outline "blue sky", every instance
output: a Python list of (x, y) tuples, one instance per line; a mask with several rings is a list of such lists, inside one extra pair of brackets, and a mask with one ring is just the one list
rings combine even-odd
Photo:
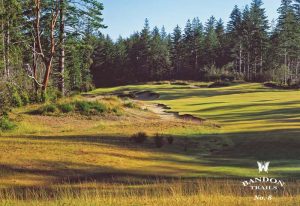
[[(226, 23), (235, 4), (242, 8), (247, 4), (251, 4), (251, 0), (102, 0), (104, 7), (104, 23), (109, 27), (101, 31), (105, 34), (109, 34), (114, 40), (120, 36), (127, 37), (135, 31), (140, 31), (143, 27), (145, 18), (149, 18), (151, 29), (155, 26), (161, 27), (164, 25), (168, 33), (172, 31), (177, 24), (183, 28), (187, 20), (197, 17), (204, 23), (213, 14), (217, 19), (222, 18)], [(277, 10), (280, 5), (280, 0), (263, 0), (264, 4), (263, 8), (266, 8), (266, 12), (270, 20), (277, 18)]]

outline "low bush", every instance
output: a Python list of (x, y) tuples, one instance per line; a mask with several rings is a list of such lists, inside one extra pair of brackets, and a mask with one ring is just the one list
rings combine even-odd
[(24, 92), (22, 92), (21, 95), (21, 97), (23, 105), (26, 105), (30, 103), (30, 99), (28, 93)]
[(169, 144), (173, 144), (174, 140), (174, 137), (173, 136), (169, 136), (168, 135), (167, 140)]
[(134, 102), (130, 101), (125, 101), (125, 103), (123, 105), (124, 107), (129, 108), (136, 109), (140, 107)]
[(277, 83), (273, 82), (265, 82), (264, 85), (266, 87), (274, 88), (278, 88), (279, 86)]
[(4, 117), (0, 117), (0, 131), (6, 131), (14, 129), (16, 126), (7, 116), (2, 116)]
[(52, 88), (49, 88), (47, 91), (45, 98), (45, 100), (51, 102), (55, 102), (60, 98), (62, 98), (62, 93), (56, 89)]
[(43, 106), (38, 110), (39, 115), (40, 114), (46, 114), (55, 113), (57, 110), (57, 108), (55, 104), (48, 104)]
[(232, 84), (230, 82), (220, 81), (216, 82), (215, 82), (210, 85), (209, 84), (209, 88), (213, 88), (224, 87), (230, 86)]
[(96, 101), (95, 102), (83, 101), (77, 101), (76, 100), (75, 105), (76, 110), (82, 113), (87, 114), (91, 114), (100, 113), (109, 112), (109, 108), (104, 104)]
[(135, 104), (132, 102), (125, 102), (124, 105), (124, 107), (129, 108), (135, 108)]
[(90, 115), (109, 114), (111, 113), (119, 116), (123, 114), (122, 105), (121, 103), (117, 102), (105, 100), (101, 101), (92, 101), (78, 100), (74, 100), (69, 102), (53, 103), (49, 103), (43, 106), (42, 105), (39, 109), (29, 112), (32, 114), (46, 115), (48, 114), (55, 113), (59, 114), (59, 112), (64, 113), (68, 113), (75, 112), (79, 113), (83, 115)]
[(113, 107), (111, 110), (112, 112), (118, 116), (120, 116), (124, 113), (123, 112), (121, 107)]
[(17, 91), (14, 91), (12, 95), (12, 106), (17, 107), (19, 107), (23, 106), (22, 98), (21, 97)]
[(144, 143), (147, 139), (148, 137), (146, 133), (144, 132), (140, 132), (131, 136), (131, 140), (132, 140), (136, 143), (140, 144)]
[(91, 83), (86, 82), (84, 83), (80, 86), (80, 91), (83, 92), (88, 92), (93, 90), (94, 88), (95, 90), (95, 86)]
[(162, 148), (164, 146), (165, 142), (165, 141), (164, 137), (158, 134), (156, 134), (156, 136), (154, 138), (154, 142), (157, 148)]
[(75, 109), (74, 105), (69, 103), (64, 103), (66, 104), (60, 104), (59, 107), (60, 111), (64, 113), (69, 113), (74, 111)]

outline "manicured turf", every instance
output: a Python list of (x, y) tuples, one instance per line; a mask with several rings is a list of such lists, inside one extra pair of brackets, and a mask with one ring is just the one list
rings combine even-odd
[(267, 88), (260, 84), (239, 84), (228, 87), (218, 88), (199, 88), (188, 85), (146, 85), (130, 86), (95, 90), (92, 94), (101, 94), (109, 92), (132, 90), (148, 90), (159, 93), (161, 96), (156, 102), (165, 104), (171, 107), (171, 111), (176, 111), (182, 114), (191, 114), (195, 116), (215, 121), (223, 128), (205, 131), (195, 135), (199, 138), (210, 137), (225, 140), (233, 147), (224, 149), (215, 154), (221, 154), (223, 158), (218, 158), (210, 163), (211, 165), (228, 167), (231, 172), (224, 170), (229, 174), (237, 168), (249, 167), (253, 161), (255, 165), (256, 160), (271, 160), (272, 168), (274, 173), (284, 176), (299, 176), (300, 170), (300, 92), (296, 90), (278, 90)]

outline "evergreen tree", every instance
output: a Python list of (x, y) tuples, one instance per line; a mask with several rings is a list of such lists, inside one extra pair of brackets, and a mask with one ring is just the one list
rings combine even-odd
[(229, 60), (227, 56), (226, 45), (226, 35), (225, 30), (224, 23), (222, 19), (219, 19), (216, 24), (216, 28), (215, 30), (217, 35), (218, 41), (218, 45), (216, 50), (217, 56), (216, 61), (216, 65), (219, 69), (220, 68), (224, 65), (228, 64)]
[(141, 81), (147, 81), (147, 79), (150, 75), (151, 77), (151, 69), (149, 65), (149, 58), (151, 50), (151, 44), (150, 46), (151, 37), (150, 28), (148, 19), (146, 19), (145, 22), (143, 30), (141, 31), (139, 45), (139, 50), (137, 58), (139, 67), (139, 71), (137, 74)]
[(206, 57), (205, 64), (208, 66), (215, 66), (216, 62), (217, 54), (217, 50), (219, 43), (218, 37), (215, 28), (216, 30), (216, 21), (215, 17), (212, 16), (207, 22), (206, 24), (205, 33), (205, 45), (204, 43), (206, 50)]
[(269, 28), (269, 26), (267, 18), (265, 14), (265, 9), (261, 8), (263, 4), (261, 0), (253, 0), (251, 5), (250, 12), (250, 16), (252, 24), (252, 31), (250, 31), (252, 35), (252, 39), (251, 40), (253, 55), (254, 71), (257, 72), (259, 66), (260, 75), (261, 74), (263, 73), (263, 65), (265, 53), (267, 45), (268, 38), (268, 34), (267, 32)]
[(171, 52), (171, 57), (174, 69), (174, 70), (176, 74), (175, 76), (180, 78), (180, 74), (182, 73), (181, 68), (182, 70), (182, 65), (183, 55), (182, 57), (183, 51), (182, 32), (180, 27), (177, 25), (174, 30), (171, 37), (171, 45), (172, 43)]
[(235, 6), (230, 16), (230, 21), (228, 22), (227, 29), (230, 40), (231, 56), (233, 59), (235, 66), (236, 72), (237, 70), (240, 74), (242, 71), (242, 48), (243, 50), (242, 43), (242, 14), (238, 6)]
[[(192, 60), (194, 67), (194, 74), (196, 74), (196, 75), (200, 73), (200, 67), (203, 63), (203, 59), (206, 58), (203, 56), (204, 52), (203, 44), (204, 40), (203, 26), (200, 21), (199, 18), (194, 18), (192, 22), (193, 38), (193, 42), (192, 46), (193, 60)], [(201, 78), (200, 76), (199, 78)]]
[(193, 74), (194, 63), (195, 61), (193, 59), (194, 52), (193, 48), (195, 41), (194, 42), (194, 37), (192, 25), (190, 20), (188, 20), (184, 29), (183, 40), (183, 55), (184, 53), (183, 60), (184, 58), (183, 67), (184, 71), (181, 71), (186, 75), (184, 75), (185, 77), (183, 78), (192, 79), (194, 75)]

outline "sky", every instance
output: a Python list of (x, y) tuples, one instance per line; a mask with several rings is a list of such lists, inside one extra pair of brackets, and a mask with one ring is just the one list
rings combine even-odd
[[(102, 30), (102, 33), (110, 35), (115, 41), (119, 36), (126, 37), (130, 36), (134, 31), (139, 31), (143, 28), (145, 19), (148, 18), (151, 29), (155, 26), (161, 27), (165, 26), (167, 33), (171, 33), (177, 24), (183, 29), (187, 20), (198, 16), (203, 25), (209, 17), (213, 15), (218, 19), (221, 17), (226, 24), (229, 19), (230, 14), (235, 5), (239, 5), (239, 8), (243, 9), (245, 5), (250, 4), (252, 0), (102, 0), (104, 7), (103, 15), (104, 19), (104, 23), (108, 28)], [(266, 13), (270, 20), (278, 18), (277, 10), (280, 5), (281, 0), (263, 0), (264, 4), (263, 6), (266, 10)]]

